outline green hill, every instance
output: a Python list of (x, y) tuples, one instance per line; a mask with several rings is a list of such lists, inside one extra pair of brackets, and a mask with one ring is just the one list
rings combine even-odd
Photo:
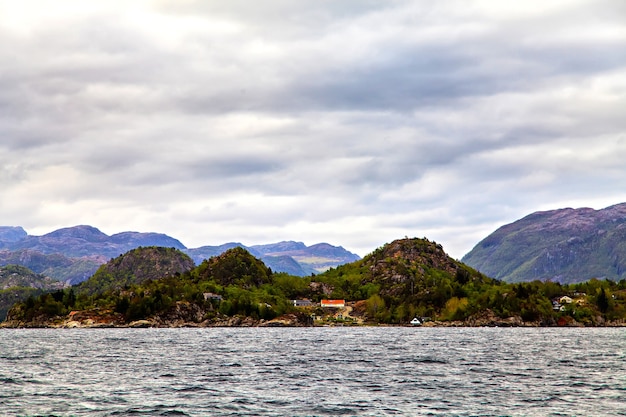
[(193, 260), (187, 255), (175, 248), (153, 247), (138, 247), (112, 260), (98, 268), (92, 277), (77, 286), (76, 293), (91, 295), (122, 288), (134, 284), (139, 284), (147, 280), (154, 280), (186, 272), (190, 270), (195, 266)]

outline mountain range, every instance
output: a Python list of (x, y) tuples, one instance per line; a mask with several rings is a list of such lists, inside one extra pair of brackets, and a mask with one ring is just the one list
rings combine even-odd
[(187, 254), (198, 264), (203, 260), (220, 254), (233, 247), (242, 247), (265, 262), (272, 270), (298, 276), (303, 276), (321, 272), (329, 268), (360, 259), (360, 257), (340, 247), (324, 243), (308, 246), (301, 242), (288, 241), (271, 244), (248, 246), (234, 242), (216, 246), (204, 246), (197, 248), (187, 248), (178, 240), (164, 234), (156, 233), (124, 232), (109, 236), (93, 226), (80, 225), (75, 227), (62, 228), (41, 236), (29, 235), (22, 227), (0, 226), (0, 266), (13, 264), (27, 267), (33, 271), (69, 284), (77, 284), (91, 277), (99, 266), (111, 259), (138, 247), (158, 246), (178, 249)]
[(570, 208), (536, 212), (514, 222), (501, 227), (477, 244), (461, 261), (491, 277), (509, 282), (518, 282), (538, 280), (549, 280), (562, 283), (571, 283), (582, 282), (594, 278), (617, 281), (626, 278), (626, 202), (598, 210), (587, 208), (574, 209)]
[[(626, 202), (598, 210), (587, 208), (568, 208), (536, 212), (501, 227), (478, 243), (461, 261), (493, 278), (509, 282), (523, 282), (536, 280), (575, 283), (595, 278), (617, 281), (626, 278)], [(340, 247), (324, 243), (307, 246), (303, 242), (286, 241), (270, 244), (247, 246), (237, 242), (188, 249), (179, 240), (160, 233), (123, 232), (110, 236), (91, 226), (82, 225), (60, 229), (41, 236), (31, 236), (21, 227), (0, 227), (0, 265), (22, 265), (41, 275), (53, 278), (67, 284), (77, 284), (91, 277), (98, 268), (109, 260), (138, 247), (158, 246), (177, 249), (187, 254), (196, 264), (236, 247), (244, 248), (274, 271), (302, 277), (323, 272), (330, 268), (356, 261), (360, 257)]]

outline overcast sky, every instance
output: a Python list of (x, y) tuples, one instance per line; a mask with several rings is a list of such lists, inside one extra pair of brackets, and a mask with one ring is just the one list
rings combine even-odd
[(441, 243), (449, 254), (459, 259), (492, 231), (535, 211), (568, 207), (601, 208), (626, 201), (626, 1), (463, 1), (267, 0), (59, 1), (0, 0), (0, 225), (24, 227), (30, 234), (41, 235), (62, 227), (89, 224), (108, 234), (131, 231), (167, 233), (190, 248), (236, 241), (249, 245), (287, 240), (340, 245), (362, 256), (399, 237), (426, 237)]

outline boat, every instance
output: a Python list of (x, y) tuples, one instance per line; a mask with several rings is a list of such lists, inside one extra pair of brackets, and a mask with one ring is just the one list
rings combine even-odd
[(411, 325), (416, 326), (421, 326), (422, 324), (422, 322), (416, 317), (410, 321), (410, 323)]

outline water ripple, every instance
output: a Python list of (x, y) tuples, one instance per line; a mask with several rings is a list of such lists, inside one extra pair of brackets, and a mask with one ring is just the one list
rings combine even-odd
[(10, 416), (225, 416), (244, 415), (267, 416), (397, 416), (403, 415), (472, 416), (519, 416), (626, 415), (626, 340), (623, 329), (372, 328), (226, 329), (144, 329), (0, 330), (0, 414)]

